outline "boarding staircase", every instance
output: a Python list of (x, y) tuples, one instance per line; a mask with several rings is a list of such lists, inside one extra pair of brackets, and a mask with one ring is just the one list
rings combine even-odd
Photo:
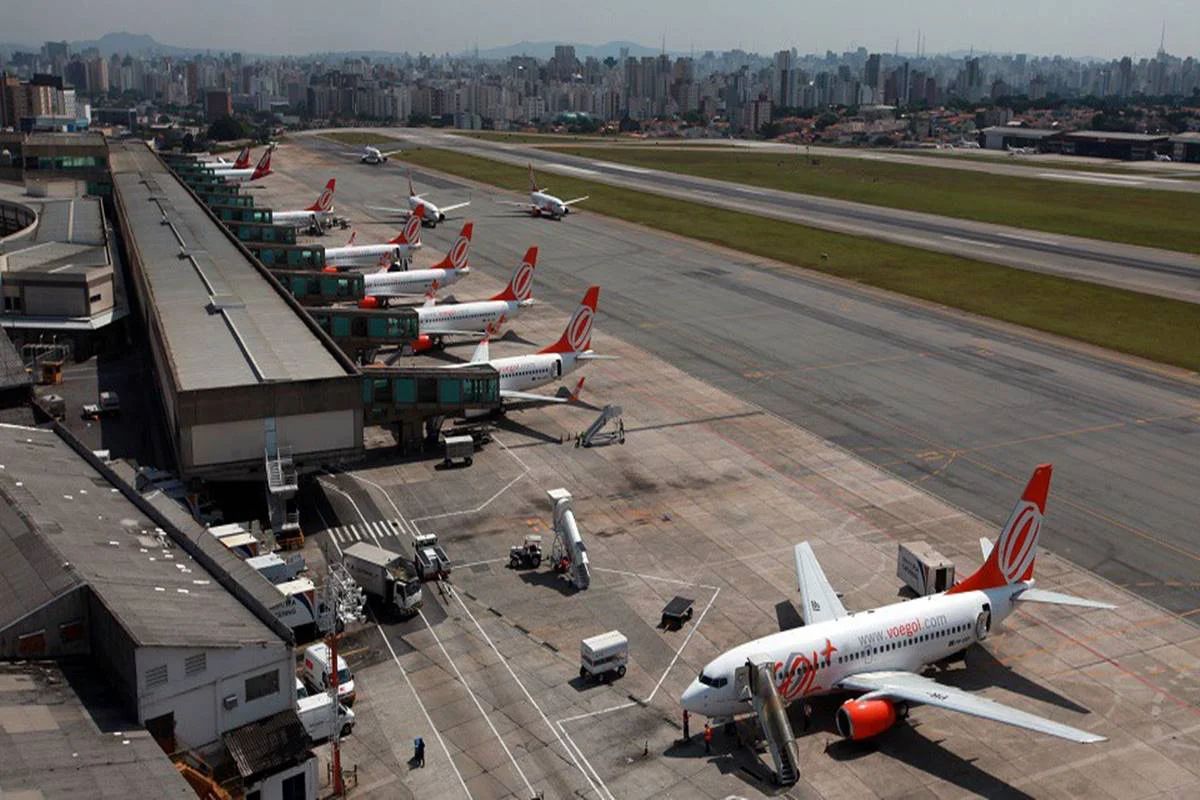
[(564, 488), (547, 491), (553, 506), (553, 522), (555, 538), (551, 554), (552, 562), (556, 568), (567, 572), (572, 586), (579, 590), (586, 590), (590, 585), (590, 572), (588, 554), (573, 513), (573, 501), (571, 493)]
[(267, 424), (264, 464), (267, 481), (266, 489), (269, 521), (277, 542), (283, 547), (302, 545), (303, 541), (295, 498), (299, 488), (298, 471), (295, 465), (292, 448), (278, 445), (273, 418)]
[[(599, 416), (587, 429), (576, 437), (576, 446), (589, 447), (614, 443), (624, 444), (625, 434), (622, 418), (622, 408), (618, 405), (606, 405)], [(605, 430), (611, 421), (616, 423), (612, 430)]]
[(777, 784), (781, 786), (796, 784), (799, 775), (797, 749), (794, 735), (786, 711), (786, 707), (776, 688), (770, 660), (762, 659), (757, 663), (750, 661), (737, 672), (739, 693), (743, 698), (752, 699), (758, 721), (772, 757)]

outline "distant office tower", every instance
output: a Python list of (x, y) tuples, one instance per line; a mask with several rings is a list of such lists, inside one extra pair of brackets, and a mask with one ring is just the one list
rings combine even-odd
[(225, 89), (210, 89), (205, 92), (205, 109), (207, 121), (212, 122), (224, 116), (232, 114), (231, 93)]
[(881, 55), (877, 53), (872, 53), (867, 59), (864, 74), (864, 83), (871, 89), (877, 92), (881, 87)]
[(781, 50), (775, 54), (771, 100), (777, 105), (791, 107), (796, 105), (796, 88), (797, 82), (795, 65), (792, 52), (788, 50)]

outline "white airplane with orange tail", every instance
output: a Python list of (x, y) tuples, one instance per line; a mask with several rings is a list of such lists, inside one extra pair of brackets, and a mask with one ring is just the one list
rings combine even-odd
[(361, 245), (355, 244), (356, 232), (352, 232), (351, 237), (345, 246), (339, 247), (325, 248), (325, 271), (337, 271), (357, 266), (369, 266), (377, 264), (388, 270), (396, 260), (411, 258), (411, 254), (422, 247), (420, 240), (421, 212), (417, 212), (408, 220), (400, 234), (393, 239), (381, 244)]
[(545, 216), (557, 221), (570, 213), (570, 206), (589, 198), (591, 196), (584, 196), (564, 201), (546, 192), (545, 187), (539, 187), (531, 164), (529, 164), (530, 203), (526, 204), (513, 201), (499, 201), (504, 204), (520, 206), (533, 216)]
[(411, 170), (408, 174), (408, 208), (368, 206), (369, 209), (408, 217), (419, 207), (423, 207), (424, 213), (423, 224), (427, 227), (434, 228), (438, 223), (447, 220), (447, 213), (469, 206), (470, 200), (455, 204), (440, 207), (425, 199), (425, 194), (417, 194), (413, 186)]
[(215, 168), (221, 168), (244, 169), (250, 167), (251, 149), (248, 145), (241, 149), (234, 162), (226, 161), (222, 156), (218, 156), (214, 159), (206, 161), (207, 164)]
[[(413, 270), (386, 270), (366, 275), (364, 279), (365, 296), (359, 303), (359, 308), (372, 309), (385, 307), (391, 299), (423, 295), (432, 296), (441, 289), (453, 284), (471, 272), (468, 264), (470, 243), (473, 232), (473, 223), (467, 222), (458, 238), (442, 260), (429, 269)], [(419, 232), (420, 222), (420, 208), (405, 227), (414, 226)]]
[(264, 153), (255, 167), (238, 168), (234, 167), (228, 168), (214, 168), (214, 174), (228, 182), (243, 182), (254, 181), (271, 174), (270, 162), (273, 149), (268, 148)]
[(538, 247), (530, 247), (521, 262), (514, 271), (506, 288), (487, 300), (436, 306), (430, 294), (424, 306), (417, 308), (420, 338), (416, 349), (420, 351), (439, 344), (444, 336), (462, 336), (481, 335), (492, 337), (499, 335), (523, 309), (533, 304), (532, 287), (538, 252)]
[(981, 539), (985, 562), (977, 571), (945, 592), (860, 612), (847, 612), (806, 542), (796, 545), (795, 553), (802, 603), (803, 627), (762, 637), (726, 652), (705, 666), (680, 698), (685, 710), (722, 721), (753, 710), (752, 698), (738, 692), (749, 670), (766, 663), (782, 703), (835, 692), (864, 693), (841, 704), (836, 714), (836, 728), (843, 737), (859, 741), (883, 733), (905, 714), (909, 705), (932, 705), (1081, 743), (1105, 741), (1105, 737), (1031, 714), (938, 682), (918, 673), (927, 665), (944, 659), (986, 639), (993, 626), (1024, 602), (1047, 603), (1108, 610), (1115, 606), (1033, 587), (1033, 567), (1052, 474), (1051, 464), (1038, 466), (1008, 520), (995, 547)]
[(314, 203), (305, 209), (277, 211), (272, 211), (272, 223), (277, 224), (306, 224), (312, 222), (323, 223), (333, 216), (333, 202), (336, 185), (336, 178), (331, 178), (327, 183), (322, 193)]
[[(469, 362), (453, 365), (449, 369), (472, 365), (488, 364), (499, 372), (499, 394), (502, 401), (517, 402), (522, 406), (572, 402), (578, 399), (584, 379), (578, 381), (573, 391), (566, 395), (550, 396), (532, 393), (528, 391), (556, 382), (590, 361), (615, 359), (617, 357), (596, 354), (590, 348), (592, 330), (600, 289), (591, 285), (557, 341), (533, 354), (492, 359), (490, 355), (489, 340), (485, 338), (478, 345)], [(476, 415), (468, 411), (468, 417)]]

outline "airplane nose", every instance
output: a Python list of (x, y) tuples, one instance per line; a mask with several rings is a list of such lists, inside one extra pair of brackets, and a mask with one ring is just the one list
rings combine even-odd
[(706, 690), (704, 686), (700, 684), (698, 680), (694, 680), (681, 696), (681, 704), (682, 708), (692, 713), (703, 713), (702, 704)]

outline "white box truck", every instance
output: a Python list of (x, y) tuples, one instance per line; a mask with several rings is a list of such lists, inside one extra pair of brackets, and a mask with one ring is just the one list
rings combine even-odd
[(614, 672), (618, 678), (624, 676), (628, 660), (628, 638), (616, 630), (581, 640), (581, 657), (580, 678), (586, 680), (590, 678), (609, 680)]
[(334, 704), (332, 698), (326, 693), (316, 693), (297, 700), (297, 713), (309, 736), (315, 742), (322, 742), (333, 738), (335, 732), (340, 727), (340, 736), (345, 737), (352, 732), (355, 722), (355, 713), (342, 703), (337, 703), (337, 715), (334, 714)]
[(899, 543), (897, 574), (918, 596), (926, 596), (939, 593), (949, 589), (955, 582), (955, 568), (953, 564), (924, 541)]
[(281, 593), (280, 602), (270, 608), (277, 618), (296, 632), (298, 641), (302, 641), (313, 638), (307, 634), (321, 635), (328, 631), (333, 623), (332, 611), (325, 602), (323, 592), (318, 591), (312, 581), (306, 578), (298, 578), (292, 581), (277, 584), (275, 588)]
[(422, 605), (422, 592), (421, 583), (412, 572), (411, 566), (405, 556), (366, 542), (357, 542), (343, 552), (343, 564), (350, 575), (366, 594), (408, 616), (416, 614)]

